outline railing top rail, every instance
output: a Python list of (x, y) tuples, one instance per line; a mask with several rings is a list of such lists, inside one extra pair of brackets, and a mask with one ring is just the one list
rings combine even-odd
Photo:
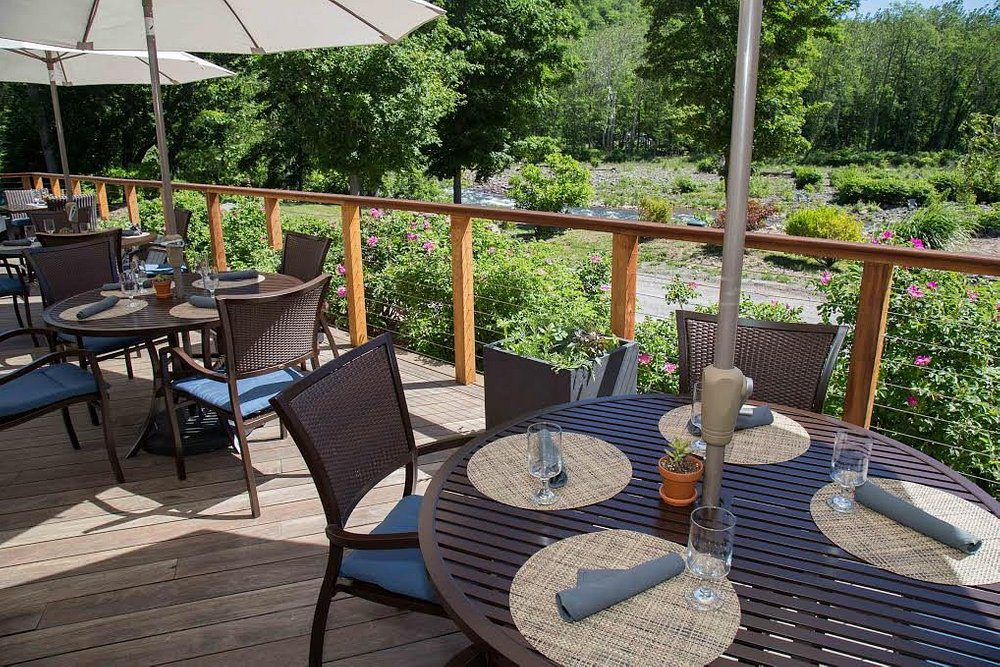
[[(351, 205), (467, 217), (540, 226), (548, 226), (681, 241), (722, 246), (724, 231), (719, 229), (524, 210), (328, 193), (181, 182), (173, 183), (175, 189), (227, 195), (256, 197), (324, 204)], [(896, 246), (849, 242), (758, 232), (746, 233), (746, 247), (754, 249), (793, 254), (953, 271), (970, 274), (1000, 275), (1000, 258), (983, 255), (919, 249)], [(111, 185), (158, 189), (161, 185), (159, 181), (87, 175), (70, 175), (75, 180)], [(45, 172), (0, 173), (0, 178), (38, 177), (61, 178), (60, 174)]]

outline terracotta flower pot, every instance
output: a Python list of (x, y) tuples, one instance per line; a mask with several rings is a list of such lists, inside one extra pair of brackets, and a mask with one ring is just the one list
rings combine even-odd
[(152, 284), (155, 292), (156, 298), (165, 300), (171, 298), (171, 289), (172, 281), (153, 281)]
[(691, 505), (697, 497), (696, 484), (702, 477), (704, 470), (704, 465), (700, 458), (693, 455), (688, 455), (685, 460), (696, 464), (696, 471), (680, 473), (664, 468), (665, 457), (660, 459), (658, 463), (658, 469), (663, 481), (659, 490), (660, 497), (666, 504), (677, 507)]

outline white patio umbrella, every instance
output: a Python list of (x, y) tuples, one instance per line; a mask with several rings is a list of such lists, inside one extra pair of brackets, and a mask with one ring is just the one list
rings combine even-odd
[[(146, 51), (86, 51), (0, 38), (0, 81), (39, 84), (48, 84), (53, 108), (58, 144), (67, 193), (71, 196), (70, 172), (58, 92), (58, 86), (69, 86), (115, 84), (148, 84), (150, 73)], [(164, 52), (159, 54), (158, 72), (160, 84), (179, 84), (232, 75), (233, 72), (190, 54), (179, 52)]]
[(169, 164), (157, 68), (157, 48), (184, 51), (258, 54), (323, 47), (394, 43), (421, 25), (442, 15), (445, 11), (423, 0), (47, 0), (3, 0), (0, 4), (0, 37), (47, 43), (72, 48), (108, 50), (145, 48), (148, 56), (161, 171), (163, 204), (167, 232), (175, 232)]

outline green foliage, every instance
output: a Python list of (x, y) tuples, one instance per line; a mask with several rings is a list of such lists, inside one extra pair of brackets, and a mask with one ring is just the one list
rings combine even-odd
[(692, 452), (692, 442), (684, 438), (675, 438), (668, 442), (668, 446), (665, 449), (665, 466), (669, 469), (679, 469), (684, 461)]
[(524, 138), (514, 143), (511, 153), (512, 157), (519, 162), (536, 164), (544, 162), (548, 155), (561, 152), (561, 142), (557, 137), (532, 135)]
[(637, 386), (640, 393), (656, 392), (677, 393), (679, 389), (679, 374), (677, 365), (678, 357), (676, 321), (672, 318), (661, 319), (648, 317), (636, 323), (635, 341), (639, 344), (641, 357), (638, 369)]
[(926, 247), (933, 249), (944, 249), (968, 239), (976, 223), (960, 206), (933, 200), (929, 205), (913, 212), (893, 227), (896, 236), (904, 241), (913, 238), (920, 239)]
[(527, 164), (516, 174), (511, 177), (509, 193), (520, 208), (555, 212), (562, 211), (566, 206), (587, 204), (593, 196), (589, 173), (586, 167), (569, 156), (558, 153), (548, 155), (543, 165)]
[(884, 171), (846, 168), (837, 170), (831, 173), (831, 183), (835, 189), (837, 203), (848, 204), (859, 202), (872, 202), (884, 206), (905, 206), (910, 198), (920, 204), (926, 204), (931, 198), (935, 190), (926, 180), (918, 178), (908, 178)]
[(863, 229), (861, 221), (848, 213), (838, 208), (829, 206), (815, 208), (800, 209), (790, 214), (786, 219), (785, 232), (790, 235), (858, 242), (863, 240)]
[(673, 203), (669, 200), (658, 197), (646, 196), (641, 199), (639, 203), (639, 217), (641, 220), (665, 223), (673, 223)]
[[(777, 212), (776, 207), (772, 204), (759, 201), (755, 199), (750, 199), (747, 204), (746, 231), (758, 231), (766, 227), (766, 221)], [(727, 211), (723, 210), (718, 214), (713, 222), (713, 226), (719, 228), (725, 228), (727, 216)]]
[(798, 166), (793, 171), (794, 184), (796, 188), (803, 189), (810, 185), (817, 186), (822, 184), (824, 179), (824, 173), (819, 169), (810, 167)]
[(1000, 206), (994, 206), (983, 211), (977, 216), (975, 227), (975, 231), (977, 235), (987, 237), (995, 237), (1000, 236)]
[(672, 191), (676, 193), (683, 194), (695, 192), (701, 189), (698, 182), (691, 177), (683, 174), (675, 177), (672, 183)]
[(983, 203), (1000, 202), (1000, 115), (989, 116), (984, 114), (973, 114), (964, 126), (967, 136), (965, 153), (960, 161), (959, 167), (967, 185), (974, 193), (979, 201)]
[[(982, 478), (979, 483), (994, 494), (1000, 491), (1000, 368), (996, 354), (1000, 347), (1000, 281), (951, 272), (897, 268), (894, 278), (881, 365), (881, 380), (876, 394), (872, 428), (919, 449), (960, 472)], [(856, 323), (861, 264), (853, 264), (818, 287), (827, 298), (820, 311), (827, 321), (849, 325), (846, 350), (850, 350), (852, 325)], [(839, 415), (846, 378), (846, 353), (833, 376), (826, 412)]]
[(597, 360), (617, 348), (620, 343), (605, 325), (592, 329), (581, 329), (567, 328), (558, 324), (546, 324), (529, 331), (522, 330), (515, 336), (504, 341), (503, 348), (518, 355), (541, 360), (552, 365), (555, 370), (574, 370), (580, 368), (591, 368)]
[(717, 173), (719, 168), (719, 162), (716, 158), (706, 157), (699, 160), (696, 164), (696, 170), (700, 173), (704, 173), (708, 174), (713, 173)]

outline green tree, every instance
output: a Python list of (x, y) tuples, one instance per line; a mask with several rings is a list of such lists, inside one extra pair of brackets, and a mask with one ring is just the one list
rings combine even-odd
[(447, 46), (450, 52), (459, 54), (466, 64), (457, 89), (459, 102), (438, 120), (436, 132), (441, 142), (425, 142), (432, 174), (454, 180), (453, 194), (455, 202), (461, 202), (461, 174), (463, 169), (473, 169), (478, 180), (486, 179), (511, 163), (510, 148), (514, 142), (531, 134), (539, 116), (554, 100), (553, 86), (573, 70), (573, 62), (568, 56), (569, 39), (577, 34), (577, 24), (569, 0), (445, 0), (442, 4), (448, 11), (448, 21), (459, 31)]
[[(682, 112), (677, 121), (680, 131), (690, 136), (696, 148), (714, 154), (725, 153), (729, 143), (738, 19), (738, 0), (643, 0), (652, 15), (646, 42), (646, 64), (641, 71), (648, 78), (662, 83), (667, 102), (679, 108)], [(811, 78), (809, 65), (815, 54), (814, 38), (834, 35), (838, 16), (853, 6), (855, 0), (774, 0), (765, 3), (761, 39), (754, 152), (756, 157), (788, 155), (802, 150), (809, 145), (800, 133), (808, 110), (801, 93)]]

